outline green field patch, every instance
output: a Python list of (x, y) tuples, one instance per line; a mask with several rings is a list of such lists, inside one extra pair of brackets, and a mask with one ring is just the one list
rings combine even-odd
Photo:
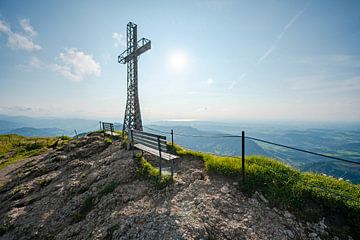
[(71, 138), (64, 136), (58, 138), (56, 137), (25, 137), (13, 134), (9, 134), (5, 135), (0, 135), (0, 170), (12, 164), (22, 160), (26, 158), (39, 155), (47, 151), (49, 147), (53, 145), (56, 141), (58, 146), (62, 146), (71, 140)]

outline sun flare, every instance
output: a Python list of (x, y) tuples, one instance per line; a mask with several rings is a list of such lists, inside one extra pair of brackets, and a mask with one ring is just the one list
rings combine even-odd
[(186, 67), (188, 60), (186, 54), (183, 52), (175, 52), (177, 53), (173, 53), (170, 57), (170, 65), (173, 70), (177, 72), (179, 72), (183, 71)]

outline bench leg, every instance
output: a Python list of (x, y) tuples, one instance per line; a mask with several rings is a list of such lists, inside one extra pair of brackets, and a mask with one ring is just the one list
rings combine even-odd
[(173, 179), (174, 171), (174, 161), (175, 160), (171, 159), (171, 179)]
[(160, 177), (161, 179), (162, 171), (162, 159), (160, 156), (159, 161), (159, 169)]

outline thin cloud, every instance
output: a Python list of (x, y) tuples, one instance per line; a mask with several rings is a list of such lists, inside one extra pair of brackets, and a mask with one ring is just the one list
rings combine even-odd
[(301, 91), (315, 94), (328, 93), (338, 94), (343, 93), (358, 92), (360, 89), (360, 77), (356, 76), (341, 79), (335, 78), (337, 79), (332, 79), (325, 75), (311, 75), (309, 76), (304, 76), (295, 78), (288, 81), (289, 86), (290, 90), (298, 92)]
[(306, 7), (300, 11), (295, 15), (292, 18), (285, 26), (281, 32), (278, 36), (278, 40), (280, 40), (284, 35), (291, 27), (299, 17), (303, 14), (307, 7)]
[(279, 43), (280, 41), (286, 33), (292, 26), (301, 15), (303, 14), (307, 7), (305, 7), (290, 19), (290, 21), (284, 26), (282, 30), (278, 35), (276, 40), (261, 57), (257, 60), (256, 65), (258, 65), (262, 63), (275, 49)]
[(261, 62), (267, 58), (273, 51), (275, 49), (275, 45), (273, 45), (257, 60), (257, 64), (261, 64)]
[(42, 68), (46, 67), (46, 64), (36, 57), (31, 57), (28, 63), (24, 65), (22, 64), (16, 66), (20, 68), (20, 69), (27, 70), (40, 69), (44, 69)]
[(126, 47), (126, 41), (124, 35), (120, 33), (114, 32), (113, 31), (112, 38), (115, 40), (114, 45), (115, 48), (122, 47)]
[(29, 20), (27, 19), (23, 19), (20, 21), (20, 25), (25, 32), (32, 37), (36, 36), (37, 34), (37, 33), (31, 25)]
[(33, 27), (30, 24), (29, 20), (23, 19), (24, 20), (20, 20), (20, 24), (23, 29), (25, 32), (25, 34), (18, 32), (13, 32), (8, 24), (1, 20), (0, 21), (0, 33), (4, 33), (8, 38), (7, 45), (12, 49), (19, 49), (29, 51), (40, 50), (41, 46), (37, 44), (34, 43), (33, 38), (37, 34)]
[(229, 87), (227, 88), (230, 90), (231, 90), (236, 86), (237, 82), (238, 81), (240, 81), (246, 77), (248, 73), (246, 72), (242, 74), (241, 74), (238, 80), (237, 81), (232, 81)]
[(210, 85), (212, 85), (214, 81), (213, 80), (212, 78), (208, 78), (207, 80), (207, 84)]
[[(308, 6), (306, 6), (291, 18), (289, 22), (286, 24), (278, 35), (274, 43), (266, 50), (264, 54), (259, 57), (256, 62), (253, 66), (253, 68), (255, 68), (262, 63), (265, 59), (269, 57), (276, 48), (280, 41), (287, 32), (302, 14), (306, 11), (307, 7)], [(237, 81), (241, 80), (247, 76), (249, 71), (247, 72), (242, 74), (238, 80), (231, 82), (230, 87), (229, 85), (228, 89), (231, 90), (236, 86), (237, 82)]]
[(10, 29), (10, 28), (4, 21), (0, 20), (0, 33), (2, 32), (7, 34), (12, 31)]
[(51, 70), (61, 75), (70, 80), (79, 81), (83, 80), (87, 76), (100, 76), (101, 72), (101, 65), (94, 60), (92, 55), (89, 55), (75, 48), (70, 48), (59, 54), (59, 58), (62, 62), (62, 64), (54, 64), (50, 65), (50, 70)]

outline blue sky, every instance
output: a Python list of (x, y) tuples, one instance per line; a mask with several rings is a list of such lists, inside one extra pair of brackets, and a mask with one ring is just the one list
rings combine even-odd
[(122, 120), (126, 101), (126, 66), (117, 63), (117, 56), (125, 49), (126, 25), (130, 20), (138, 24), (138, 36), (152, 40), (152, 49), (139, 57), (139, 86), (141, 110), (144, 121), (179, 119), (189, 119), (217, 121), (262, 120), (360, 122), (360, 1), (142, 1), (30, 1), (2, 0), (0, 4), (0, 113), (13, 115), (69, 117)]

